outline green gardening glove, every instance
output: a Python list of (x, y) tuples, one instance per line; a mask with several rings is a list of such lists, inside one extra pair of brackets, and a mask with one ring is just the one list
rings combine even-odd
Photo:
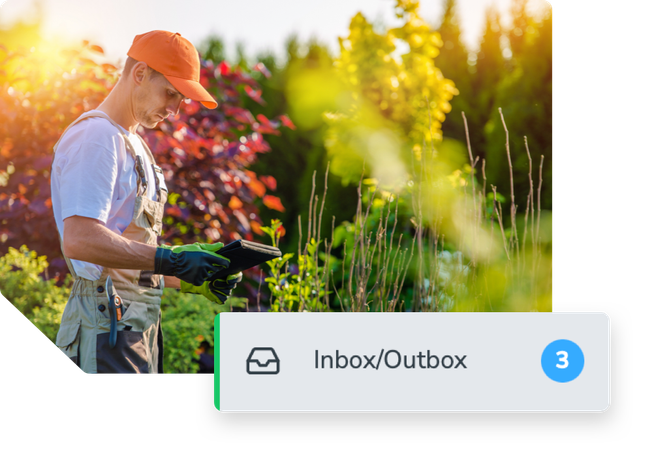
[[(220, 302), (224, 303), (231, 294), (232, 291), (242, 279), (242, 273), (238, 273), (227, 277), (223, 279), (218, 279), (211, 281), (206, 281), (197, 286), (180, 279), (180, 290), (185, 293), (199, 294), (204, 296), (212, 302)], [(181, 251), (190, 252), (207, 252), (230, 263), (228, 259), (215, 253), (223, 247), (223, 243), (218, 242), (214, 244), (195, 243), (181, 246), (172, 246), (162, 245), (161, 248), (167, 249), (177, 253)]]
[(185, 293), (200, 294), (204, 296), (211, 301), (224, 303), (231, 294), (232, 291), (242, 279), (242, 272), (237, 274), (230, 275), (223, 279), (216, 279), (212, 281), (206, 281), (200, 286), (194, 286), (181, 280), (181, 291)]
[(192, 244), (171, 246), (165, 245), (158, 246), (170, 250), (176, 253), (183, 251), (188, 252), (208, 252), (213, 254), (221, 258), (225, 258), (215, 253), (225, 245), (219, 241), (213, 244), (199, 243), (197, 242)]
[(196, 286), (200, 286), (216, 273), (228, 267), (230, 262), (229, 259), (215, 253), (224, 246), (222, 243), (209, 244), (193, 243), (195, 244), (176, 246), (161, 246), (157, 248), (155, 256), (154, 273), (170, 276), (174, 276), (185, 282), (190, 283)]

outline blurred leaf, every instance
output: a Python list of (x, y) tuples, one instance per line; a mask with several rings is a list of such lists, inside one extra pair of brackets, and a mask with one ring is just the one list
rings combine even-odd
[(105, 63), (101, 65), (102, 70), (107, 73), (109, 74), (113, 73), (117, 71), (117, 69), (114, 65), (107, 63)]
[(279, 118), (283, 125), (295, 131), (296, 127), (290, 119), (285, 115), (280, 115)]
[(233, 196), (230, 198), (229, 205), (230, 209), (235, 210), (235, 209), (239, 209), (243, 207), (243, 204), (239, 198), (235, 196)]
[(263, 197), (263, 202), (266, 207), (276, 210), (280, 212), (284, 212), (285, 210), (284, 206), (282, 205), (281, 200), (277, 197), (271, 195), (267, 195)]
[(266, 78), (270, 78), (272, 76), (270, 72), (263, 63), (259, 62), (252, 68), (256, 71), (258, 71), (262, 73)]
[(255, 90), (250, 87), (251, 86), (245, 85), (244, 88), (245, 91), (248, 96), (259, 104), (264, 105), (266, 104), (264, 100), (261, 97), (262, 91), (260, 90)]
[(219, 66), (220, 73), (222, 76), (226, 76), (229, 75), (231, 70), (229, 65), (226, 61), (222, 61)]

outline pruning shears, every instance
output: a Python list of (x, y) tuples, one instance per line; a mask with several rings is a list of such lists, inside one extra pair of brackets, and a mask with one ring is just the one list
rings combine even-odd
[(117, 293), (110, 276), (108, 276), (106, 280), (105, 288), (107, 292), (108, 300), (108, 307), (111, 321), (109, 341), (109, 347), (114, 348), (117, 341), (117, 322), (121, 320), (124, 313), (124, 309), (122, 299)]

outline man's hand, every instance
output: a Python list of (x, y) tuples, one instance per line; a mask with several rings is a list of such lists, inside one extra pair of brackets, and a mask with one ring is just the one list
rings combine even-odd
[(183, 281), (181, 283), (181, 291), (185, 293), (200, 294), (204, 296), (211, 301), (224, 303), (231, 294), (232, 290), (236, 288), (237, 284), (242, 280), (242, 273), (238, 273), (227, 277), (226, 279), (216, 279), (212, 281), (206, 281), (200, 286), (194, 286)]
[(214, 253), (223, 247), (223, 243), (209, 244), (204, 244), (196, 243), (194, 244), (171, 247), (167, 246), (158, 247), (155, 256), (155, 266), (154, 270), (155, 274), (160, 274), (177, 277), (183, 282), (198, 287), (202, 286), (209, 278), (213, 274), (229, 266), (229, 259)]

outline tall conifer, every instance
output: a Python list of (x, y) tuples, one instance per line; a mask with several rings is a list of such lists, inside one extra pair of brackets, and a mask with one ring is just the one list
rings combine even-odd
[(442, 126), (443, 136), (465, 141), (465, 135), (461, 112), (465, 112), (469, 115), (473, 98), (472, 87), (472, 77), (468, 63), (468, 50), (461, 40), (461, 32), (457, 10), (457, 0), (444, 0), (444, 11), (438, 31), (444, 44), (435, 60), (436, 67), (440, 69), (445, 77), (454, 81), (459, 93), (451, 102), (452, 109)]

